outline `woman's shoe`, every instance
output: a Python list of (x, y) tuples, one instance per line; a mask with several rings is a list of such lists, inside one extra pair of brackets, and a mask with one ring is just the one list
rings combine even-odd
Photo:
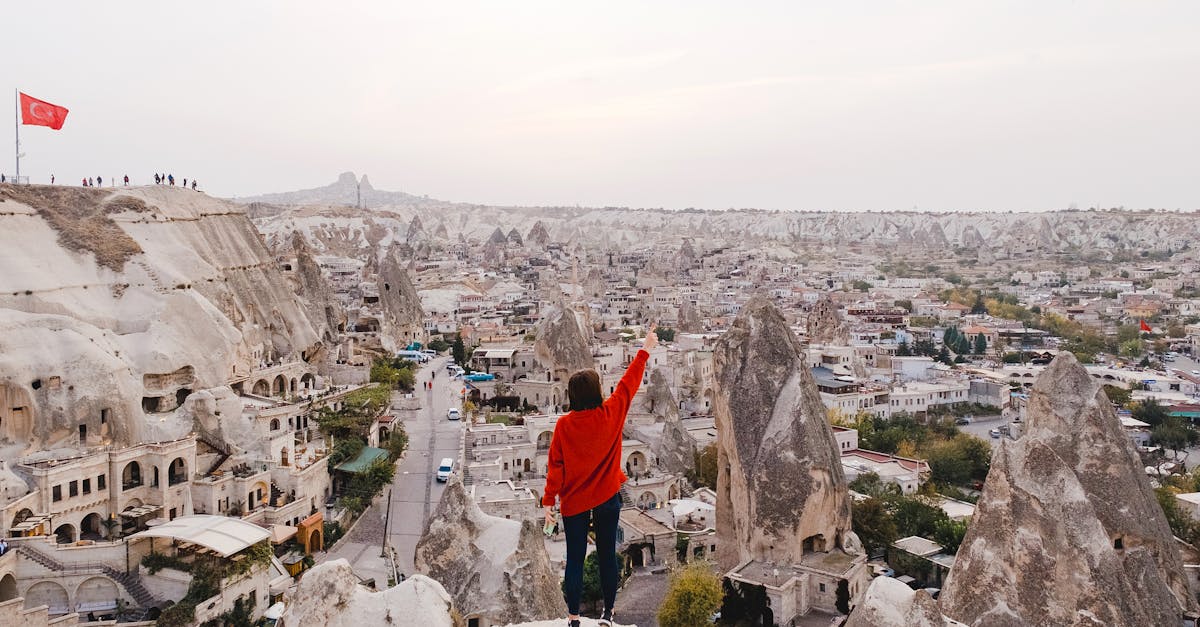
[(597, 620), (598, 625), (606, 627), (611, 627), (613, 623), (613, 613), (611, 609), (605, 609), (601, 617)]

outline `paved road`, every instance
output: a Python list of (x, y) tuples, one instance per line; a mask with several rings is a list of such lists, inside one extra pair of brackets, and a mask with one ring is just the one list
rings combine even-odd
[[(436, 467), (442, 458), (448, 457), (458, 460), (463, 422), (446, 420), (447, 410), (452, 407), (461, 408), (460, 392), (463, 382), (451, 380), (445, 369), (448, 356), (433, 360), (422, 368), (417, 377), (417, 393), (421, 399), (421, 410), (404, 422), (409, 438), (408, 452), (398, 466), (391, 494), (391, 513), (388, 542), (395, 549), (400, 570), (406, 575), (414, 572), (413, 561), (416, 544), (423, 530), (425, 522), (439, 501), (445, 485), (436, 481)], [(430, 379), (433, 373), (433, 390), (425, 390), (423, 384)]]
[[(426, 519), (435, 507), (444, 489), (444, 485), (435, 481), (436, 464), (444, 457), (458, 458), (462, 422), (446, 420), (447, 409), (452, 406), (462, 408), (457, 394), (462, 388), (461, 381), (452, 382), (445, 371), (446, 358), (439, 358), (425, 365), (417, 372), (417, 394), (421, 400), (421, 408), (415, 412), (397, 411), (409, 436), (409, 450), (399, 463), (390, 490), (391, 506), (388, 543), (395, 551), (400, 572), (406, 575), (414, 573), (413, 562), (414, 552)], [(386, 487), (383, 492), (363, 514), (345, 538), (330, 552), (321, 556), (319, 562), (341, 558), (347, 559), (361, 578), (374, 578), (380, 588), (385, 586), (390, 575), (387, 561), (381, 557), (389, 491)], [(430, 380), (433, 372), (434, 390), (424, 390), (424, 383)], [(393, 396), (393, 404), (398, 404), (401, 394)]]

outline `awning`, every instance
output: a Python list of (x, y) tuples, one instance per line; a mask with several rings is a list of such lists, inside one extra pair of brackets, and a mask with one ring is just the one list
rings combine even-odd
[(164, 537), (197, 544), (207, 548), (224, 557), (230, 556), (270, 537), (270, 532), (256, 525), (237, 518), (211, 515), (193, 515), (178, 517), (171, 521), (147, 530), (132, 534), (129, 538), (148, 537)]
[(510, 358), (515, 354), (515, 349), (486, 349), (481, 357), (491, 359), (506, 358)]
[(263, 614), (263, 618), (274, 620), (278, 620), (282, 616), (286, 606), (281, 602), (277, 602), (266, 610)]
[(120, 513), (120, 516), (126, 518), (137, 518), (154, 513), (161, 510), (163, 507), (156, 505), (142, 505), (124, 511)]
[(364, 447), (360, 453), (354, 458), (344, 462), (335, 467), (335, 470), (357, 474), (363, 472), (371, 463), (380, 458), (386, 458), (389, 454), (388, 450), (372, 447)]
[(294, 537), (297, 533), (297, 528), (292, 526), (275, 524), (270, 527), (270, 539), (272, 544), (280, 544)]

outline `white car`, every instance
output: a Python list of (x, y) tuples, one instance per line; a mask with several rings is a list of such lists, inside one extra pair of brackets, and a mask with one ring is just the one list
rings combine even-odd
[(989, 431), (990, 437), (994, 439), (999, 439), (1001, 436), (1001, 432), (998, 428), (994, 428)]
[(437, 471), (436, 478), (438, 482), (447, 482), (453, 470), (454, 462), (452, 458), (443, 458), (440, 463)]
[(450, 408), (447, 412), (447, 420), (461, 420), (461, 414), (458, 408)]

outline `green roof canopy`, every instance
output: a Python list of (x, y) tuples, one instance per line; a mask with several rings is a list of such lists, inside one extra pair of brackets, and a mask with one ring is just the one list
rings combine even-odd
[(389, 454), (388, 450), (372, 447), (364, 447), (361, 451), (355, 458), (346, 461), (336, 466), (335, 470), (358, 474), (362, 472), (373, 462), (377, 459), (382, 458), (386, 459)]

